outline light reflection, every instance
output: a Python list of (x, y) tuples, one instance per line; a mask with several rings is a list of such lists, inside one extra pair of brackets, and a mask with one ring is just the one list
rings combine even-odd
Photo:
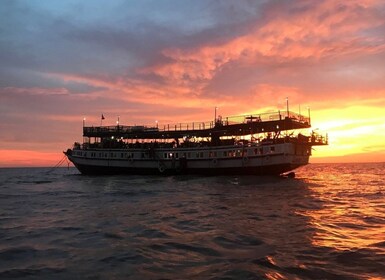
[[(371, 175), (357, 172), (355, 176), (351, 176), (351, 170), (355, 168), (353, 163), (347, 168), (330, 169), (323, 174), (322, 182), (330, 182), (326, 185), (317, 185), (311, 188), (313, 198), (322, 201), (323, 205), (321, 209), (299, 210), (296, 213), (306, 216), (310, 218), (309, 226), (315, 229), (311, 241), (313, 246), (331, 248), (342, 251), (353, 251), (362, 248), (369, 248), (381, 243), (384, 239), (384, 226), (382, 226), (385, 216), (384, 212), (378, 206), (383, 196), (382, 191), (377, 184), (376, 178)], [(357, 190), (357, 186), (360, 186), (360, 190)]]
[(270, 271), (265, 274), (266, 279), (275, 280), (288, 279), (285, 276), (278, 272)]

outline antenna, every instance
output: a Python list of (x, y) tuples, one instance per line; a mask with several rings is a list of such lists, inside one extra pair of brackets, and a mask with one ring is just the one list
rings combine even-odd
[(289, 104), (288, 97), (286, 97), (286, 104), (287, 116), (289, 119)]

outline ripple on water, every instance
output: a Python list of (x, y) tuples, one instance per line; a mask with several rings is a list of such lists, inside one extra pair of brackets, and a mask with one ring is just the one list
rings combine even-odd
[(33, 277), (46, 277), (64, 273), (66, 269), (63, 261), (71, 256), (67, 251), (61, 250), (55, 248), (39, 249), (29, 246), (20, 246), (18, 247), (13, 247), (5, 249), (0, 252), (0, 279)]
[(346, 279), (385, 278), (384, 270), (385, 244), (383, 240), (383, 229), (385, 225), (384, 182), (380, 168), (367, 165), (337, 165), (310, 165), (298, 170), (296, 179), (262, 178), (252, 176), (240, 177), (197, 177), (114, 176), (98, 177), (61, 174), (45, 176), (43, 172), (34, 170), (19, 170), (9, 173), (0, 170), (0, 278), (53, 279), (276, 279)]

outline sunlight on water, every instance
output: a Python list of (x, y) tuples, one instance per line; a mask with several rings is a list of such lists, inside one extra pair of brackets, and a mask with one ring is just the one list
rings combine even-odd
[(322, 201), (322, 208), (316, 211), (312, 210), (304, 211), (301, 214), (311, 217), (312, 226), (317, 229), (313, 237), (313, 243), (318, 246), (325, 246), (334, 248), (340, 250), (353, 250), (378, 244), (384, 241), (385, 204), (384, 200), (385, 194), (384, 186), (381, 178), (383, 169), (380, 165), (372, 169), (371, 173), (354, 172), (355, 168), (354, 164), (341, 166), (335, 165), (331, 168), (328, 166), (320, 166), (318, 172), (323, 173), (322, 178), (322, 183), (320, 183), (318, 178), (307, 179), (310, 184), (316, 184), (310, 189), (314, 192), (313, 197)]

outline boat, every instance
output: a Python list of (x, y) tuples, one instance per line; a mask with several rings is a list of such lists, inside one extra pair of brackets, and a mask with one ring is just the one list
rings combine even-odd
[(212, 175), (284, 175), (295, 176), (293, 170), (309, 163), (309, 158), (312, 153), (312, 146), (328, 145), (328, 137), (315, 132), (304, 134), (303, 130), (311, 129), (310, 116), (306, 116), (292, 112), (279, 110), (275, 112), (228, 117), (215, 116), (214, 121), (206, 122), (182, 123), (160, 126), (157, 121), (155, 126), (138, 125), (128, 126), (117, 124), (113, 126), (85, 126), (83, 120), (83, 143), (75, 142), (73, 147), (64, 152), (67, 157), (82, 174), (96, 175), (109, 174), (189, 174)]

